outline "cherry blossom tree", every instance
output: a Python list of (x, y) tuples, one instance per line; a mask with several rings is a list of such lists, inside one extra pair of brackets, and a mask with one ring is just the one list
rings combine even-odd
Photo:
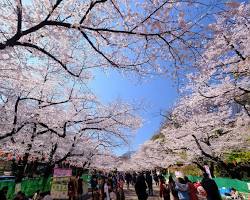
[[(196, 145), (197, 151), (192, 153), (198, 154), (196, 158), (204, 157), (218, 164), (221, 164), (233, 176), (226, 164), (222, 161), (225, 153), (233, 149), (241, 150), (242, 149), (248, 149), (249, 129), (249, 90), (249, 49), (249, 20), (249, 4), (240, 4), (234, 7), (228, 12), (221, 13), (216, 22), (210, 26), (215, 31), (214, 39), (209, 42), (203, 55), (205, 62), (203, 60), (199, 61), (200, 69), (198, 72), (190, 75), (190, 83), (187, 87), (188, 91), (192, 91), (191, 95), (182, 98), (172, 113), (172, 119), (177, 127), (177, 130), (173, 133), (173, 137), (184, 141), (184, 146), (193, 151)], [(168, 130), (164, 131), (169, 134)]]
[[(79, 162), (79, 156), (84, 154), (82, 164), (94, 157), (99, 146), (112, 147), (121, 142), (126, 142), (129, 136), (125, 134), (139, 127), (140, 119), (134, 114), (135, 108), (123, 102), (114, 102), (107, 105), (102, 105), (86, 86), (88, 82), (92, 77), (91, 70), (97, 68), (103, 69), (110, 67), (125, 72), (135, 72), (140, 75), (144, 75), (167, 70), (161, 64), (167, 63), (177, 69), (179, 64), (183, 63), (190, 58), (195, 58), (199, 53), (201, 46), (196, 39), (200, 34), (201, 21), (209, 15), (209, 9), (216, 7), (216, 3), (207, 5), (198, 1), (183, 2), (165, 1), (153, 1), (143, 2), (108, 0), (84, 1), (78, 0), (64, 1), (66, 0), (26, 1), (19, 0), (15, 1), (4, 0), (0, 4), (0, 52), (0, 108), (1, 112), (0, 121), (0, 134), (1, 148), (6, 148), (13, 151), (26, 162), (35, 157), (45, 160), (52, 165), (62, 161)], [(193, 6), (197, 7), (196, 15), (185, 15)], [(80, 145), (89, 146), (91, 153), (81, 152)], [(183, 52), (185, 48), (190, 54)]]
[(170, 152), (174, 155), (184, 149), (186, 156), (186, 161), (195, 163), (202, 169), (205, 160), (214, 163), (226, 169), (229, 175), (233, 177), (238, 177), (237, 170), (231, 168), (224, 161), (224, 155), (233, 150), (249, 150), (249, 127), (250, 123), (249, 112), (249, 94), (250, 88), (249, 81), (249, 37), (250, 33), (249, 28), (249, 4), (235, 4), (229, 4), (230, 9), (217, 15), (217, 21), (209, 26), (213, 33), (213, 38), (206, 45), (201, 59), (197, 60), (194, 72), (188, 75), (189, 82), (183, 90), (183, 96), (176, 104), (167, 116), (167, 120), (160, 132), (164, 137), (162, 141)]
[(170, 166), (180, 162), (184, 163), (188, 163), (185, 156), (183, 156), (183, 152), (187, 149), (182, 149), (178, 147), (171, 149), (168, 145), (168, 141), (164, 140), (166, 139), (162, 137), (155, 140), (149, 140), (142, 144), (138, 150), (133, 154), (132, 154), (131, 158), (125, 160), (121, 160), (121, 162), (118, 167), (118, 170), (124, 171), (131, 170), (140, 170), (138, 171), (145, 170), (153, 170), (156, 168), (166, 168)]
[(83, 167), (91, 163), (91, 158), (99, 152), (101, 147), (103, 147), (111, 149), (116, 146), (128, 142), (129, 134), (136, 130), (140, 126), (141, 120), (135, 113), (136, 109), (132, 106), (121, 101), (112, 102), (106, 105), (101, 104), (94, 95), (83, 86), (71, 80), (69, 81), (62, 77), (49, 65), (46, 71), (34, 71), (28, 75), (27, 70), (21, 77), (8, 86), (8, 79), (2, 80), (6, 87), (1, 88), (2, 101), (1, 102), (1, 121), (0, 148), (13, 152), (20, 162), (25, 165), (29, 162), (36, 160), (48, 163), (48, 167), (50, 168), (59, 163), (64, 162)]
[[(75, 0), (66, 1), (64, 0), (51, 0), (41, 1), (37, 0), (27, 1), (20, 0), (16, 1), (5, 0), (1, 2), (1, 25), (0, 29), (1, 33), (0, 45), (1, 55), (1, 60), (5, 61), (2, 65), (4, 69), (8, 66), (15, 69), (26, 68), (30, 65), (30, 58), (40, 62), (45, 62), (50, 61), (50, 65), (54, 66), (56, 70), (65, 72), (74, 77), (80, 77), (85, 76), (86, 70), (93, 68), (100, 67), (104, 68), (111, 67), (125, 71), (134, 71), (141, 74), (149, 74), (157, 72), (160, 70), (167, 70), (174, 71), (170, 67), (167, 69), (162, 68), (160, 63), (164, 63), (178, 68), (180, 64), (186, 63), (187, 57), (192, 58), (197, 57), (202, 46), (197, 38), (202, 36), (203, 19), (204, 21), (221, 2), (207, 4), (202, 1), (142, 1), (104, 0), (87, 1)], [(192, 8), (196, 12), (189, 12)], [(41, 69), (44, 66), (36, 66)]]
[[(68, 106), (72, 109), (68, 109), (63, 112), (60, 108), (59, 112), (56, 108), (59, 105), (53, 106), (52, 112), (55, 109), (55, 115), (49, 110), (39, 110), (35, 119), (31, 121), (29, 118), (26, 122), (30, 125), (15, 133), (11, 132), (11, 140), (5, 136), (10, 136), (5, 133), (1, 145), (3, 149), (15, 151), (15, 155), (21, 158), (26, 162), (35, 158), (48, 162), (48, 164), (52, 166), (65, 161), (79, 165), (85, 166), (99, 151), (100, 147), (108, 148), (111, 149), (116, 146), (127, 142), (129, 135), (125, 134), (134, 130), (140, 125), (140, 119), (132, 114), (133, 108), (125, 104), (117, 103), (113, 103), (105, 107), (100, 105), (94, 109), (85, 110), (80, 112), (73, 112), (73, 111), (78, 110), (82, 107), (76, 107), (76, 103), (80, 100), (78, 98), (77, 101), (72, 101)], [(73, 115), (68, 115), (70, 111)], [(20, 114), (16, 117), (20, 119)], [(68, 112), (67, 116), (64, 112)], [(50, 114), (50, 117), (45, 116)]]
[[(224, 143), (225, 149), (234, 147), (238, 141), (232, 143), (231, 138), (238, 138), (242, 147), (245, 144), (240, 131), (248, 131), (249, 115), (249, 4), (228, 3), (229, 9), (222, 6), (225, 11), (221, 12), (220, 1), (205, 3), (201, 1), (163, 1), (159, 0), (149, 1), (97, 0), (93, 1), (69, 0), (22, 1), (4, 0), (0, 4), (0, 87), (0, 147), (12, 150), (26, 162), (34, 158), (44, 159), (51, 165), (64, 161), (68, 161), (77, 165), (92, 164), (97, 161), (107, 166), (99, 157), (101, 147), (112, 147), (129, 139), (127, 133), (139, 127), (140, 120), (135, 113), (135, 107), (122, 102), (114, 102), (104, 106), (86, 86), (92, 77), (91, 71), (97, 68), (102, 69), (113, 68), (125, 73), (134, 72), (139, 75), (146, 75), (166, 71), (177, 76), (192, 67), (192, 72), (189, 76), (190, 83), (185, 91), (189, 94), (182, 99), (173, 110), (171, 118), (172, 123), (162, 130), (168, 144), (163, 141), (147, 142), (134, 157), (133, 161), (145, 157), (146, 168), (154, 166), (166, 166), (173, 153), (180, 160), (180, 154), (185, 148), (191, 161), (199, 155), (209, 157), (214, 161), (218, 161)], [(211, 13), (217, 13), (217, 21), (206, 27)], [(235, 105), (240, 106), (239, 111), (234, 112)], [(87, 146), (84, 152), (81, 146)], [(138, 166), (144, 167), (139, 161)], [(199, 153), (193, 151), (198, 148)]]

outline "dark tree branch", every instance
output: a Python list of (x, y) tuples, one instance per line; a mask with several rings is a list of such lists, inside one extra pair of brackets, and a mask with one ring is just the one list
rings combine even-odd
[(238, 88), (246, 93), (250, 93), (250, 90), (240, 87)]
[(17, 25), (17, 31), (16, 35), (18, 36), (21, 35), (22, 23), (22, 0), (18, 0), (17, 5), (17, 16), (18, 20)]
[(250, 112), (247, 107), (247, 105), (240, 101), (235, 98), (234, 97), (234, 101), (238, 104), (242, 106), (249, 117), (250, 117)]
[(203, 155), (208, 158), (212, 161), (219, 164), (229, 173), (231, 177), (234, 177), (234, 174), (228, 165), (225, 163), (218, 157), (213, 156), (205, 152), (201, 146), (196, 136), (194, 135), (191, 136), (194, 138), (195, 142), (197, 145), (199, 150), (201, 151), (202, 155)]
[(58, 147), (58, 146), (57, 142), (54, 146), (53, 144), (52, 147), (51, 151), (49, 155), (49, 166), (47, 167), (50, 167), (52, 165), (53, 161), (53, 157), (55, 154)]
[(239, 58), (243, 60), (243, 61), (247, 59), (241, 54), (243, 53), (241, 53), (237, 50), (233, 44), (230, 44), (230, 42), (228, 38), (224, 35), (223, 36), (227, 43), (231, 48), (239, 57)]
[(214, 161), (218, 162), (221, 160), (219, 159), (218, 158), (211, 155), (205, 152), (201, 146), (196, 136), (194, 135), (191, 136), (194, 138), (195, 142), (198, 147), (198, 148), (202, 153), (202, 154), (208, 158), (209, 158)]
[(98, 0), (96, 1), (91, 1), (91, 2), (87, 10), (82, 18), (79, 23), (82, 24), (90, 12), (97, 4), (106, 2), (108, 0)]
[(44, 21), (47, 21), (54, 11), (59, 5), (63, 0), (57, 0), (55, 4), (52, 8), (52, 9), (47, 16)]
[(79, 74), (75, 74), (68, 69), (66, 65), (50, 53), (43, 48), (40, 47), (34, 44), (29, 43), (25, 42), (15, 42), (14, 45), (27, 47), (35, 49), (41, 52), (49, 57), (53, 60), (60, 64), (70, 75), (77, 77), (79, 77)]
[[(20, 101), (20, 97), (18, 96), (14, 106), (14, 116), (12, 125), (13, 127), (11, 132), (9, 133), (3, 134), (5, 135), (0, 136), (0, 140), (8, 137), (12, 136), (17, 133), (17, 130), (21, 131), (20, 130), (25, 126), (24, 124), (22, 125), (17, 129), (17, 125), (18, 113), (18, 108)], [(12, 140), (13, 141), (14, 141), (13, 137)]]
[(197, 165), (197, 166), (202, 172), (206, 172), (203, 166), (203, 165), (196, 161), (193, 161), (193, 163)]
[(204, 94), (200, 91), (200, 88), (198, 91), (199, 93), (202, 97), (210, 99), (215, 98), (220, 96), (221, 95), (208, 96)]
[(119, 9), (115, 4), (113, 1), (114, 0), (111, 0), (111, 2), (114, 7), (121, 17), (123, 20), (124, 18), (124, 17), (120, 10)]
[(47, 125), (41, 122), (38, 122), (38, 124), (45, 128), (52, 133), (53, 133), (59, 136), (60, 137), (64, 138), (66, 135), (65, 133), (61, 134), (58, 133), (58, 132), (51, 128)]
[[(19, 100), (29, 100), (38, 101), (39, 103), (39, 108), (43, 108), (51, 106), (56, 105), (67, 103), (71, 100), (71, 94), (67, 100), (65, 100), (56, 102), (50, 101), (44, 101), (40, 99), (32, 97), (24, 97)], [(41, 103), (46, 103), (46, 105), (41, 105)]]
[(142, 24), (150, 18), (152, 17), (150, 16), (152, 16), (159, 10), (167, 3), (169, 3), (169, 1), (167, 0), (157, 8), (151, 13), (143, 20), (141, 22), (131, 29), (132, 32), (134, 30), (138, 27), (140, 27), (138, 26)]
[[(34, 122), (33, 127), (31, 139), (31, 143), (28, 143), (27, 146), (26, 151), (24, 155), (23, 162), (24, 162), (24, 166), (25, 166), (27, 165), (29, 156), (30, 156), (30, 152), (32, 148), (34, 140), (37, 130), (37, 124), (35, 123)], [(23, 173), (24, 175), (25, 173), (26, 167), (25, 167)]]
[(98, 31), (102, 32), (117, 33), (131, 35), (135, 35), (147, 37), (154, 36), (158, 37), (159, 35), (170, 34), (172, 33), (169, 31), (165, 31), (157, 33), (147, 33), (131, 31), (122, 30), (118, 30), (106, 28), (97, 28), (85, 26), (80, 26), (80, 28), (92, 31)]
[(120, 30), (105, 28), (97, 28), (85, 26), (84, 25), (74, 26), (73, 24), (65, 22), (50, 20), (46, 21), (44, 21), (22, 32), (22, 36), (29, 34), (38, 30), (44, 27), (45, 26), (57, 26), (74, 29), (78, 30), (80, 29), (84, 29), (97, 32), (97, 31), (104, 32), (117, 33), (130, 35), (147, 36), (157, 36), (167, 34), (171, 34), (171, 31), (166, 31), (155, 33), (150, 33), (136, 32), (132, 31)]
[(92, 48), (106, 60), (113, 66), (116, 66), (114, 67), (120, 68), (120, 66), (118, 65), (105, 55), (102, 51), (98, 49), (88, 37), (82, 30), (81, 32), (83, 36), (88, 42)]
[[(23, 129), (26, 125), (30, 124), (30, 122), (26, 122), (24, 123), (17, 128), (15, 129), (13, 128), (11, 132), (5, 134), (0, 136), (0, 140), (5, 139), (5, 138), (13, 136)], [(13, 138), (12, 141), (14, 141)]]
[(17, 123), (18, 108), (18, 106), (20, 101), (20, 97), (18, 97), (15, 104), (14, 109), (14, 115), (13, 126), (13, 130), (11, 131), (15, 132)]

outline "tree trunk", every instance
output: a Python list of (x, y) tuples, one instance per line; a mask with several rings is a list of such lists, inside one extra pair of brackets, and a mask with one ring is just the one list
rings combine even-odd
[(209, 167), (210, 169), (211, 177), (214, 178), (215, 177), (214, 174), (214, 164), (215, 163), (211, 162)]
[(197, 165), (197, 166), (202, 172), (206, 172), (203, 166), (203, 165), (196, 161), (193, 161), (193, 163)]

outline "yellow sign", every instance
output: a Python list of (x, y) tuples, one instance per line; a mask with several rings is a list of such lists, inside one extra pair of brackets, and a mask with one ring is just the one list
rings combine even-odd
[(68, 199), (68, 184), (70, 177), (53, 177), (53, 179), (51, 189), (51, 195), (53, 199)]

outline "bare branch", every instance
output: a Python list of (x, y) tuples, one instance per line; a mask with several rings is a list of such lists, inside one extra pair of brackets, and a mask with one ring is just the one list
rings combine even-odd
[(85, 14), (82, 18), (79, 23), (82, 24), (90, 12), (97, 4), (106, 2), (108, 0), (98, 0), (93, 2), (92, 0), (91, 2), (89, 6), (89, 7), (85, 13)]
[(52, 14), (53, 12), (59, 5), (63, 0), (57, 0), (55, 4), (52, 8), (52, 9), (47, 16), (44, 21), (47, 21)]
[(22, 0), (18, 0), (17, 7), (17, 14), (18, 20), (17, 27), (17, 31), (16, 35), (20, 35), (21, 34), (22, 24)]
[(199, 93), (202, 97), (210, 99), (215, 98), (220, 96), (221, 95), (208, 96), (204, 94), (199, 90), (198, 91)]
[(143, 20), (130, 30), (132, 31), (135, 30), (138, 26), (139, 28), (139, 25), (143, 24), (145, 22), (158, 11), (167, 3), (169, 3), (169, 1), (167, 0), (157, 8), (151, 13)]
[(40, 47), (34, 44), (29, 43), (25, 42), (15, 42), (15, 45), (27, 47), (35, 49), (41, 52), (49, 57), (58, 63), (71, 75), (77, 77), (79, 77), (79, 74), (75, 74), (69, 70), (65, 64), (50, 53), (43, 48)]
[(228, 38), (224, 35), (223, 36), (227, 43), (231, 48), (239, 57), (239, 59), (240, 57), (243, 61), (247, 59), (242, 55), (242, 53), (238, 51), (240, 50), (237, 50), (233, 44), (230, 44), (230, 42)]
[(66, 135), (65, 133), (61, 134), (58, 133), (58, 132), (51, 128), (47, 125), (41, 122), (38, 122), (38, 124), (45, 128), (52, 133), (53, 133), (59, 136), (60, 137), (64, 138)]
[(83, 31), (81, 31), (81, 32), (83, 36), (88, 42), (92, 48), (106, 60), (113, 66), (116, 66), (114, 67), (120, 68), (120, 66), (114, 62), (109, 58), (101, 51), (96, 47), (93, 43)]
[(245, 104), (241, 102), (235, 98), (234, 97), (234, 101), (243, 107), (248, 116), (250, 117), (250, 112), (246, 105), (247, 104)]

